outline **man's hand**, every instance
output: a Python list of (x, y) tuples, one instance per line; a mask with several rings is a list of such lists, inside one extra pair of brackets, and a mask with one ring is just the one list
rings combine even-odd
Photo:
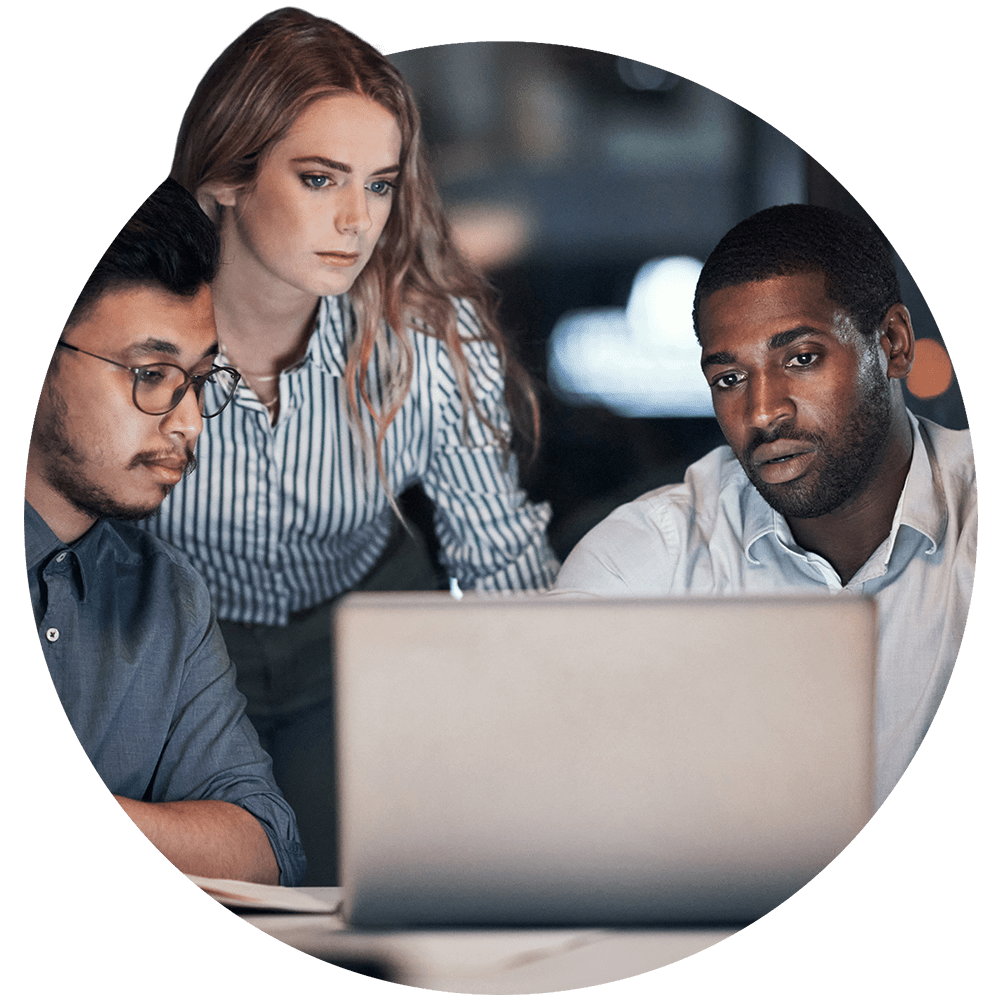
[(116, 800), (154, 846), (185, 874), (219, 878), (228, 878), (273, 885), (279, 882), (279, 869), (265, 830), (254, 816), (240, 807), (229, 802), (204, 800), (150, 803), (115, 795)]

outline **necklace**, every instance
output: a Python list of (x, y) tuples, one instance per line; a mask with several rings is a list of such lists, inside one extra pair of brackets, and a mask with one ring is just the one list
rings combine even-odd
[(264, 406), (268, 421), (271, 425), (275, 425), (278, 414), (278, 408), (280, 400), (280, 394), (276, 394), (270, 401), (259, 400)]
[[(274, 382), (280, 378), (281, 372), (270, 375), (259, 374), (247, 370), (238, 364), (232, 356), (227, 346), (220, 340), (219, 345), (220, 353), (224, 355), (226, 359), (233, 363), (242, 376), (248, 376), (261, 383)], [(276, 390), (271, 400), (265, 400), (254, 390), (259, 402), (263, 405), (271, 421), (275, 420), (276, 410), (280, 401), (280, 390)]]

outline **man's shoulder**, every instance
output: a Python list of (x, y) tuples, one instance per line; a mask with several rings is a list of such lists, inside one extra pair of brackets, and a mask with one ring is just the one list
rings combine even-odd
[(103, 528), (109, 537), (115, 539), (123, 553), (133, 553), (141, 558), (156, 560), (164, 559), (182, 566), (190, 566), (189, 560), (181, 550), (137, 524), (118, 520), (108, 520), (103, 522)]
[(599, 593), (624, 592), (643, 593), (670, 590), (679, 578), (686, 578), (695, 561), (714, 558), (738, 559), (742, 550), (745, 514), (753, 499), (746, 494), (752, 487), (730, 448), (724, 446), (714, 450), (687, 468), (683, 482), (663, 485), (616, 509), (584, 537), (564, 563), (555, 588)]
[(110, 551), (113, 561), (140, 568), (143, 575), (152, 579), (169, 578), (171, 586), (177, 588), (177, 596), (194, 595), (208, 599), (207, 589), (200, 574), (183, 551), (134, 523), (108, 520), (102, 523), (103, 535), (101, 542), (102, 548)]
[(665, 485), (646, 493), (617, 510), (612, 516), (626, 523), (645, 526), (646, 530), (668, 541), (672, 551), (679, 552), (698, 544), (704, 544), (723, 533), (737, 541), (743, 536), (749, 511), (754, 511), (763, 503), (730, 448), (722, 446), (713, 450), (687, 468), (682, 482)]
[(968, 430), (955, 430), (944, 427), (922, 417), (914, 417), (914, 423), (925, 451), (934, 503), (953, 525), (958, 525), (974, 534), (978, 509), (976, 476), (971, 435)]
[(687, 468), (682, 482), (664, 485), (642, 495), (632, 502), (643, 515), (650, 518), (673, 517), (694, 510), (700, 516), (714, 517), (718, 512), (718, 504), (705, 502), (729, 497), (738, 499), (748, 490), (753, 489), (739, 462), (728, 446), (721, 446), (709, 452)]
[(918, 415), (915, 419), (927, 448), (930, 459), (940, 469), (950, 473), (974, 478), (974, 464), (971, 432), (967, 429), (959, 430), (947, 428)]
[(108, 601), (116, 616), (121, 616), (134, 640), (144, 642), (151, 662), (157, 662), (168, 676), (190, 666), (190, 658), (198, 649), (197, 660), (214, 676), (228, 665), (228, 655), (216, 649), (212, 633), (217, 631), (211, 596), (202, 576), (182, 551), (132, 522), (102, 521), (103, 532), (96, 558), (84, 568), (97, 601)]
[(621, 520), (633, 523), (647, 523), (653, 528), (676, 531), (685, 525), (709, 532), (726, 507), (735, 507), (738, 511), (744, 504), (745, 494), (754, 490), (729, 446), (722, 446), (711, 451), (688, 467), (682, 482), (666, 484), (650, 491), (616, 509), (608, 519)]

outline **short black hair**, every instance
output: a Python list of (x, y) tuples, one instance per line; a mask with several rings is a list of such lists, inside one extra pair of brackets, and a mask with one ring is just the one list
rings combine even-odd
[(135, 286), (157, 287), (179, 296), (192, 297), (215, 278), (219, 265), (220, 243), (216, 228), (190, 193), (174, 180), (168, 179), (158, 186), (119, 232), (86, 282), (66, 322), (66, 330), (82, 321), (101, 297), (107, 293)]
[(710, 295), (724, 288), (779, 276), (818, 272), (825, 276), (827, 297), (847, 312), (863, 336), (873, 337), (890, 307), (901, 301), (900, 288), (890, 248), (873, 226), (839, 211), (815, 205), (789, 204), (765, 209), (740, 222), (725, 235), (708, 257), (697, 283), (693, 310), (694, 330), (700, 341), (699, 314), (701, 303)]

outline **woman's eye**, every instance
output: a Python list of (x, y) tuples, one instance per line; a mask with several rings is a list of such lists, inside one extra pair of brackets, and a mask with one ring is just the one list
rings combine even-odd
[(313, 189), (321, 189), (328, 186), (329, 178), (322, 175), (302, 175), (301, 178), (306, 187)]
[(368, 183), (368, 188), (372, 193), (381, 196), (389, 195), (395, 187), (393, 183), (387, 180), (376, 180)]

